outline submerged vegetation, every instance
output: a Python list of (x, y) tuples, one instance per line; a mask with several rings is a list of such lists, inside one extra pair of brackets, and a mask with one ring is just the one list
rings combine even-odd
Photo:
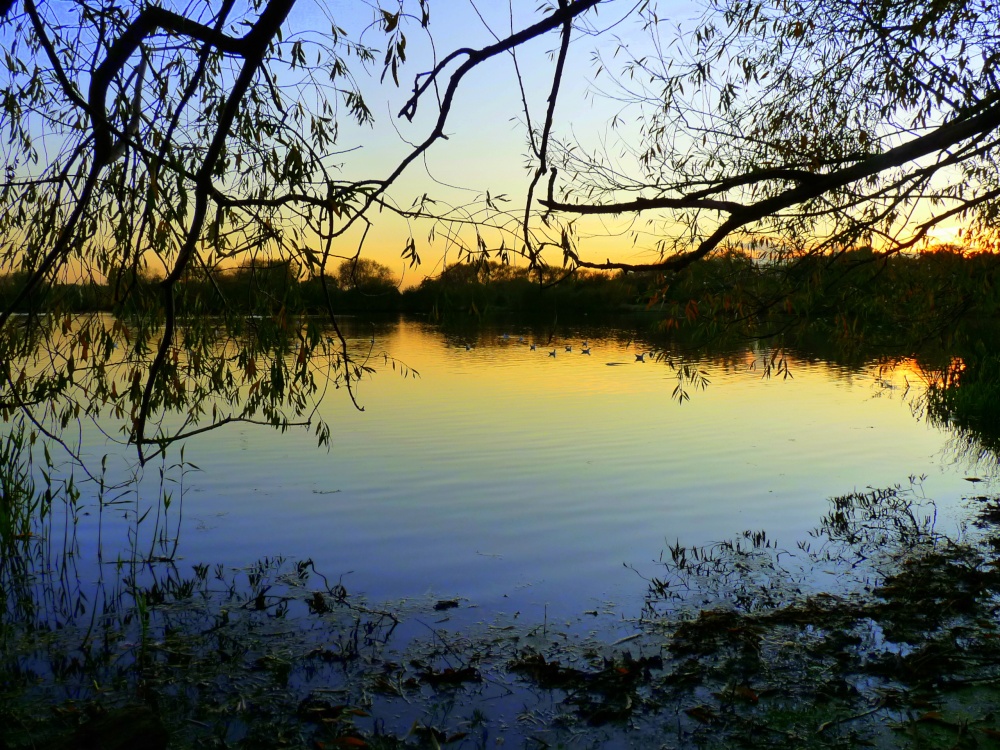
[[(98, 588), (80, 588), (73, 520), (82, 511), (73, 484), (53, 484), (49, 470), (39, 471), (44, 487), (33, 487), (31, 442), (17, 429), (2, 442), (4, 473), (0, 640), (0, 746), (5, 748), (218, 747), (493, 747), (501, 743), (530, 746), (857, 747), (989, 747), (1000, 739), (994, 689), (1000, 677), (1000, 575), (994, 560), (1000, 544), (1000, 498), (982, 495), (968, 498), (974, 524), (956, 537), (939, 532), (935, 504), (922, 494), (920, 482), (836, 497), (810, 537), (787, 550), (761, 530), (701, 549), (674, 543), (664, 551), (657, 573), (648, 577), (645, 609), (625, 621), (613, 610), (585, 611), (567, 620), (524, 623), (504, 614), (475, 615), (474, 602), (428, 599), (372, 605), (317, 570), (310, 560), (262, 559), (242, 569), (176, 560), (170, 530), (139, 513), (127, 517), (132, 547), (150, 550), (104, 567)], [(185, 465), (166, 471), (182, 479)]]

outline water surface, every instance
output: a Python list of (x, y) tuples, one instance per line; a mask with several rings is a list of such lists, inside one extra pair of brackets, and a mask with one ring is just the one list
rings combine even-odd
[[(849, 369), (821, 361), (789, 358), (790, 377), (761, 377), (762, 349), (683, 358), (711, 381), (704, 390), (688, 386), (689, 399), (680, 404), (676, 395), (678, 357), (635, 359), (649, 345), (614, 327), (565, 329), (556, 337), (528, 329), (484, 329), (461, 338), (420, 322), (403, 320), (374, 328), (356, 327), (354, 344), (385, 351), (420, 373), (418, 378), (403, 377), (384, 365), (357, 390), (362, 413), (340, 391), (329, 394), (322, 409), (332, 428), (331, 449), (318, 448), (311, 432), (274, 433), (266, 428), (232, 426), (189, 441), (185, 456), (202, 470), (186, 476), (179, 553), (184, 562), (244, 566), (263, 556), (311, 557), (320, 571), (376, 601), (456, 597), (490, 611), (573, 615), (609, 602), (625, 613), (637, 613), (646, 584), (635, 571), (653, 575), (666, 544), (697, 545), (728, 538), (745, 529), (763, 529), (789, 549), (817, 525), (831, 495), (907, 482), (910, 475), (926, 475), (922, 491), (948, 509), (970, 488), (948, 450), (949, 433), (915, 419), (903, 393), (880, 385), (877, 364)], [(892, 375), (899, 385), (920, 377), (904, 365)], [(592, 353), (580, 352), (585, 339)]]

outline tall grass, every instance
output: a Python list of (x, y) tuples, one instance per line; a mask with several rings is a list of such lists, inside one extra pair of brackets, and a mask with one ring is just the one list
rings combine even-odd
[(37, 495), (28, 460), (28, 446), (23, 424), (19, 424), (0, 440), (0, 554), (0, 578), (2, 578), (6, 566), (14, 560), (17, 549), (31, 534), (32, 520), (41, 503), (41, 498)]
[(15, 423), (11, 431), (0, 439), (0, 606), (0, 615), (22, 619), (34, 613), (35, 605), (30, 586), (31, 572), (38, 549), (38, 521), (47, 511), (46, 504), (51, 502), (51, 494), (37, 493), (32, 470), (28, 437), (23, 423)]

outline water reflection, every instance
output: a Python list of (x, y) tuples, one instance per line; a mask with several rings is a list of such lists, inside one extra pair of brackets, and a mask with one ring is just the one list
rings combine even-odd
[(413, 380), (382, 371), (358, 384), (362, 414), (336, 395), (322, 403), (323, 416), (333, 428), (331, 451), (317, 450), (311, 437), (242, 427), (189, 443), (188, 456), (203, 470), (191, 479), (182, 553), (190, 560), (245, 565), (248, 555), (273, 554), (313, 558), (322, 570), (345, 575), (345, 584), (380, 600), (422, 596), (463, 596), (484, 606), (520, 611), (581, 610), (607, 598), (622, 600), (641, 595), (641, 581), (621, 563), (643, 566), (657, 558), (667, 539), (702, 545), (748, 528), (761, 528), (790, 545), (813, 527), (828, 497), (872, 486), (889, 486), (913, 474), (928, 474), (927, 493), (946, 505), (967, 489), (946, 450), (949, 433), (914, 419), (906, 403), (882, 386), (916, 377), (905, 363), (889, 376), (873, 364), (857, 368), (759, 348), (712, 352), (669, 351), (625, 328), (595, 326), (558, 329), (531, 326), (445, 332), (417, 321), (394, 321), (349, 332), (351, 347), (383, 349), (421, 376)]
[[(150, 467), (125, 500), (81, 517), (74, 534), (82, 566), (102, 547), (106, 559), (128, 558), (137, 539), (144, 549), (170, 541), (185, 561), (241, 567), (266, 554), (315, 560), (318, 567), (377, 600), (460, 595), (483, 606), (513, 611), (580, 611), (606, 600), (641, 602), (642, 581), (622, 563), (646, 570), (669, 541), (701, 546), (754, 527), (789, 545), (804, 537), (825, 508), (826, 498), (868, 487), (890, 486), (912, 475), (927, 474), (926, 491), (945, 508), (968, 488), (948, 449), (952, 433), (912, 416), (904, 384), (918, 382), (920, 368), (904, 361), (889, 373), (875, 363), (846, 365), (760, 346), (707, 351), (670, 348), (621, 325), (517, 325), (444, 330), (418, 321), (392, 320), (373, 324), (350, 320), (344, 329), (352, 356), (383, 350), (391, 357), (373, 363), (379, 371), (356, 382), (355, 396), (365, 411), (333, 391), (320, 405), (321, 417), (331, 428), (331, 450), (318, 449), (311, 432), (275, 433), (265, 428), (240, 424), (188, 441), (183, 467), (184, 518), (170, 510), (171, 541), (152, 532), (165, 492), (179, 494), (174, 462)], [(94, 464), (110, 453), (101, 482), (124, 486), (135, 466), (126, 452), (94, 430), (83, 432), (84, 452)], [(93, 482), (83, 487), (80, 505), (94, 509), (98, 492)]]

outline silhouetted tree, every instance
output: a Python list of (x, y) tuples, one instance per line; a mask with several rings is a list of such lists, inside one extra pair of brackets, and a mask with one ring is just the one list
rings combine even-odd
[[(541, 204), (566, 220), (558, 226), (567, 263), (586, 268), (676, 271), (721, 249), (766, 253), (770, 259), (841, 251), (865, 244), (891, 253), (919, 245), (941, 222), (962, 221), (966, 242), (993, 248), (1000, 207), (1000, 173), (996, 165), (1000, 132), (1000, 89), (998, 85), (1000, 7), (984, 0), (899, 1), (879, 0), (710, 0), (697, 27), (678, 31), (651, 2), (637, 11), (650, 44), (620, 43), (613, 59), (599, 60), (604, 76), (612, 75), (611, 92), (627, 107), (613, 122), (622, 135), (603, 152), (582, 141), (554, 143), (548, 194)], [(595, 255), (571, 236), (575, 217), (618, 215), (644, 220), (633, 225), (635, 239), (651, 238), (659, 256), (650, 262), (615, 262)]]
[[(581, 0), (538, 11), (537, 22), (481, 48), (460, 48), (420, 72), (401, 116), (413, 120), (419, 104), (435, 108), (427, 132), (389, 174), (346, 180), (339, 173), (340, 130), (347, 122), (370, 125), (373, 115), (351, 66), (381, 63), (384, 78), (396, 84), (407, 53), (406, 33), (430, 28), (428, 0), (393, 0), (388, 7), (372, 6), (372, 27), (382, 33), (383, 49), (376, 49), (332, 22), (327, 30), (296, 28), (295, 0), (201, 0), (159, 3), (13, 0), (0, 5), (0, 40), (5, 60), (0, 76), (4, 172), (0, 179), (0, 268), (17, 272), (18, 287), (0, 313), (0, 411), (24, 411), (37, 428), (53, 437), (72, 420), (109, 411), (123, 421), (123, 438), (137, 447), (141, 462), (176, 439), (234, 421), (312, 425), (323, 443), (330, 429), (317, 418), (316, 401), (331, 383), (351, 388), (368, 366), (353, 360), (342, 335), (330, 338), (283, 306), (264, 316), (228, 307), (217, 273), (221, 267), (292, 263), (324, 287), (325, 309), (336, 326), (328, 282), (335, 248), (358, 227), (364, 237), (373, 209), (411, 215), (432, 214), (430, 198), (408, 211), (397, 209), (386, 193), (405, 170), (443, 137), (456, 93), (470, 70), (554, 30), (568, 43), (573, 22), (599, 2)], [(117, 318), (69, 317), (67, 307), (49, 306), (41, 316), (38, 291), (67, 276), (108, 279)], [(178, 313), (178, 300), (186, 284), (214, 290), (227, 314), (211, 321)], [(412, 238), (403, 247), (406, 259), (419, 260)], [(159, 282), (145, 284), (151, 268)]]
[(378, 293), (397, 288), (397, 282), (391, 269), (384, 265), (369, 258), (356, 258), (343, 261), (338, 267), (336, 276), (340, 288), (344, 290), (356, 289), (371, 293)]

